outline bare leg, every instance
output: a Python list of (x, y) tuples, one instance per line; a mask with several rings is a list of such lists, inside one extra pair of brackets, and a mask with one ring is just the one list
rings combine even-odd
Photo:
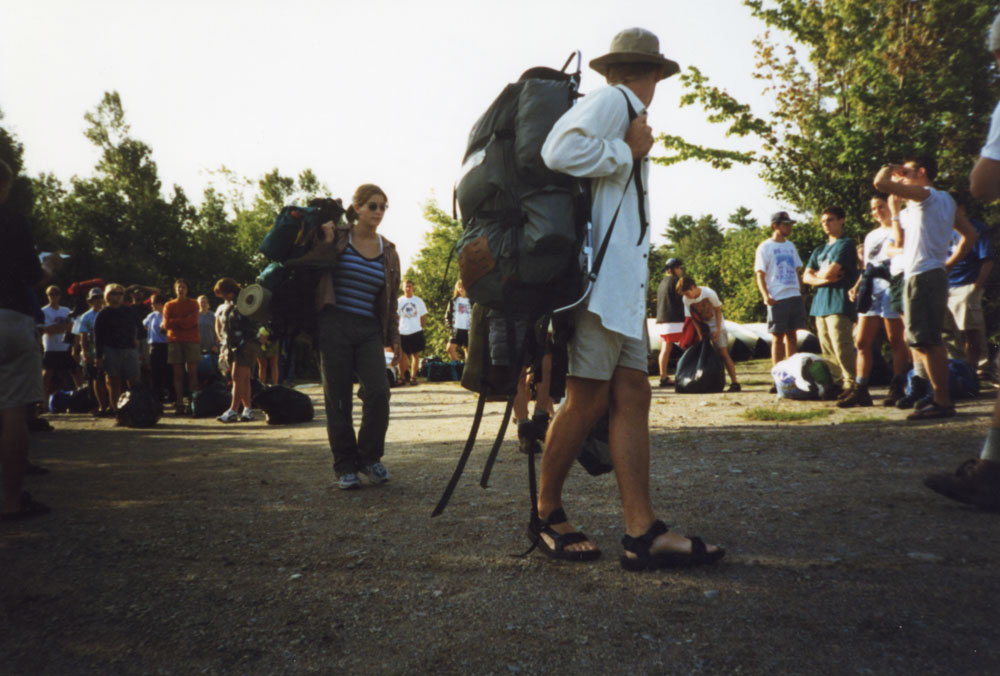
[(785, 353), (785, 357), (786, 359), (797, 353), (797, 336), (795, 331), (791, 331), (783, 334)]
[(106, 375), (108, 388), (111, 400), (110, 402), (110, 406), (113, 411), (117, 409), (117, 404), (122, 392), (122, 380), (120, 376), (117, 377), (108, 375), (107, 377)]
[[(608, 406), (609, 382), (569, 376), (567, 380), (567, 401), (560, 407), (550, 425), (545, 439), (545, 451), (542, 457), (539, 486), (538, 507), (539, 516), (544, 520), (554, 510), (562, 506), (562, 489), (569, 471), (589, 431), (604, 413)], [(580, 551), (597, 549), (590, 541), (567, 546), (567, 551)], [(568, 522), (551, 526), (557, 533), (568, 533), (574, 530)]]
[(873, 346), (879, 327), (879, 318), (871, 316), (860, 316), (858, 322), (858, 329), (855, 343), (856, 349), (856, 369), (858, 378), (866, 379), (870, 376), (874, 361)]
[(952, 402), (948, 385), (948, 361), (946, 348), (942, 345), (923, 348), (923, 356), (934, 394), (934, 401), (941, 406), (951, 406)]
[(175, 363), (171, 365), (173, 373), (173, 377), (175, 396), (175, 403), (178, 408), (182, 405), (184, 396), (184, 363)]
[(729, 374), (731, 383), (737, 383), (737, 377), (734, 363), (726, 347), (719, 347), (718, 351), (724, 363)]
[[(611, 454), (622, 502), (627, 534), (636, 537), (645, 534), (656, 519), (651, 503), (649, 487), (649, 435), (648, 422), (651, 394), (647, 373), (633, 369), (618, 367), (612, 377), (609, 438)], [(650, 552), (662, 552), (669, 551), (690, 553), (692, 544), (689, 539), (671, 530), (653, 540)], [(715, 545), (707, 545), (707, 551), (712, 552), (718, 549)]]
[(895, 318), (893, 319), (885, 319), (884, 324), (892, 352), (893, 366), (893, 371), (894, 375), (905, 375), (908, 371), (910, 359), (910, 353), (905, 341), (905, 330), (902, 318)]
[(785, 349), (784, 334), (772, 334), (771, 350), (772, 360), (772, 365), (776, 365), (786, 358)]
[(668, 378), (669, 359), (672, 349), (673, 343), (664, 340), (661, 345), (661, 349), (659, 353), (658, 360), (659, 373), (661, 381)]

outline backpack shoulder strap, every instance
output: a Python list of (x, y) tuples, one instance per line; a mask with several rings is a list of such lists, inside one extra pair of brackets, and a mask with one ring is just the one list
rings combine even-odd
[[(636, 187), (638, 202), (638, 208), (640, 223), (640, 233), (637, 245), (641, 245), (648, 227), (648, 221), (645, 208), (645, 193), (642, 175), (642, 159), (635, 159), (633, 166), (633, 176)], [(634, 108), (628, 95), (624, 90), (618, 88), (625, 99), (630, 123), (638, 117), (638, 115)]]

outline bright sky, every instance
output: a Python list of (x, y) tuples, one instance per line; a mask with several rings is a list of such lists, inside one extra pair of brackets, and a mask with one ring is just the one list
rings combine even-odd
[[(422, 217), (422, 205), (432, 197), (450, 212), (452, 186), (457, 177), (470, 127), (505, 85), (533, 65), (560, 67), (572, 50), (583, 50), (585, 93), (605, 84), (585, 63), (607, 52), (612, 36), (624, 27), (641, 26), (658, 34), (662, 52), (685, 67), (694, 64), (714, 82), (754, 106), (765, 105), (760, 83), (750, 78), (753, 61), (752, 39), (764, 31), (738, 0), (503, 0), (495, 3), (470, 0), (282, 0), (174, 0), (166, 4), (131, 0), (37, 0), (7, 3), (3, 9), (4, 40), (0, 41), (0, 106), (6, 118), (1, 123), (24, 143), (27, 173), (51, 172), (63, 180), (92, 174), (98, 151), (83, 137), (84, 114), (98, 106), (104, 91), (119, 91), (133, 136), (150, 145), (164, 186), (179, 185), (198, 204), (213, 170), (223, 165), (254, 180), (273, 168), (293, 177), (307, 166), (346, 203), (359, 183), (376, 182), (387, 192), (392, 206), (379, 231), (397, 243), (405, 268), (421, 246), (429, 225)], [(740, 205), (749, 206), (760, 221), (779, 208), (750, 167), (722, 172), (691, 162), (671, 167), (650, 167), (651, 222), (658, 237), (672, 214), (714, 214), (721, 222)], [(695, 107), (679, 108), (680, 84), (676, 77), (660, 84), (648, 118), (655, 132), (678, 134), (690, 141), (746, 149), (748, 142), (729, 139)]]

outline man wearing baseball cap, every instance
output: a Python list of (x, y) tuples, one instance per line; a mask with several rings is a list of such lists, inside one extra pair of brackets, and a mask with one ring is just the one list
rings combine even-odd
[(683, 330), (684, 318), (684, 307), (683, 300), (676, 289), (677, 283), (685, 274), (683, 263), (680, 259), (673, 257), (666, 261), (664, 269), (665, 274), (657, 289), (657, 301), (656, 330), (661, 339), (661, 348), (658, 359), (660, 378), (660, 386), (664, 387), (670, 384), (668, 373), (669, 358), (674, 343), (679, 342)]
[(91, 385), (97, 404), (94, 414), (98, 416), (106, 416), (111, 414), (111, 404), (103, 369), (98, 369), (96, 365), (96, 353), (94, 333), (94, 325), (97, 314), (104, 308), (104, 299), (103, 290), (99, 287), (94, 287), (88, 292), (87, 301), (90, 309), (79, 317), (72, 332), (79, 337), (86, 375)]
[(588, 432), (607, 410), (610, 421), (610, 450), (621, 496), (625, 525), (621, 566), (628, 570), (710, 563), (722, 557), (724, 550), (670, 531), (654, 514), (649, 491), (649, 417), (651, 390), (646, 367), (645, 305), (648, 277), (649, 230), (644, 217), (648, 211), (643, 186), (648, 173), (648, 154), (655, 140), (645, 114), (660, 81), (680, 71), (677, 63), (661, 55), (658, 38), (647, 30), (631, 27), (613, 37), (609, 52), (589, 63), (611, 86), (591, 92), (556, 121), (542, 148), (542, 158), (553, 171), (591, 179), (594, 242), (602, 242), (619, 204), (620, 209), (602, 268), (584, 307), (574, 315), (575, 329), (570, 345), (565, 403), (558, 410), (548, 430), (541, 465), (537, 519), (530, 529), (541, 551), (554, 558), (576, 561), (595, 560), (601, 553), (585, 535), (572, 528), (562, 507), (562, 486)]
[(773, 365), (795, 354), (797, 350), (797, 330), (806, 328), (806, 315), (802, 297), (798, 270), (803, 266), (795, 245), (788, 239), (794, 222), (786, 211), (778, 211), (771, 215), (772, 236), (756, 247), (754, 267), (758, 289), (767, 308), (768, 330), (772, 337), (772, 361)]

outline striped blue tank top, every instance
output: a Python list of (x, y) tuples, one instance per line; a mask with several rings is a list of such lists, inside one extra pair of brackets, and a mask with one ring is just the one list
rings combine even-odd
[(366, 259), (349, 243), (339, 258), (337, 266), (334, 271), (332, 280), (338, 309), (362, 316), (378, 319), (375, 310), (375, 298), (385, 284), (383, 257), (380, 237), (380, 254), (374, 259)]

